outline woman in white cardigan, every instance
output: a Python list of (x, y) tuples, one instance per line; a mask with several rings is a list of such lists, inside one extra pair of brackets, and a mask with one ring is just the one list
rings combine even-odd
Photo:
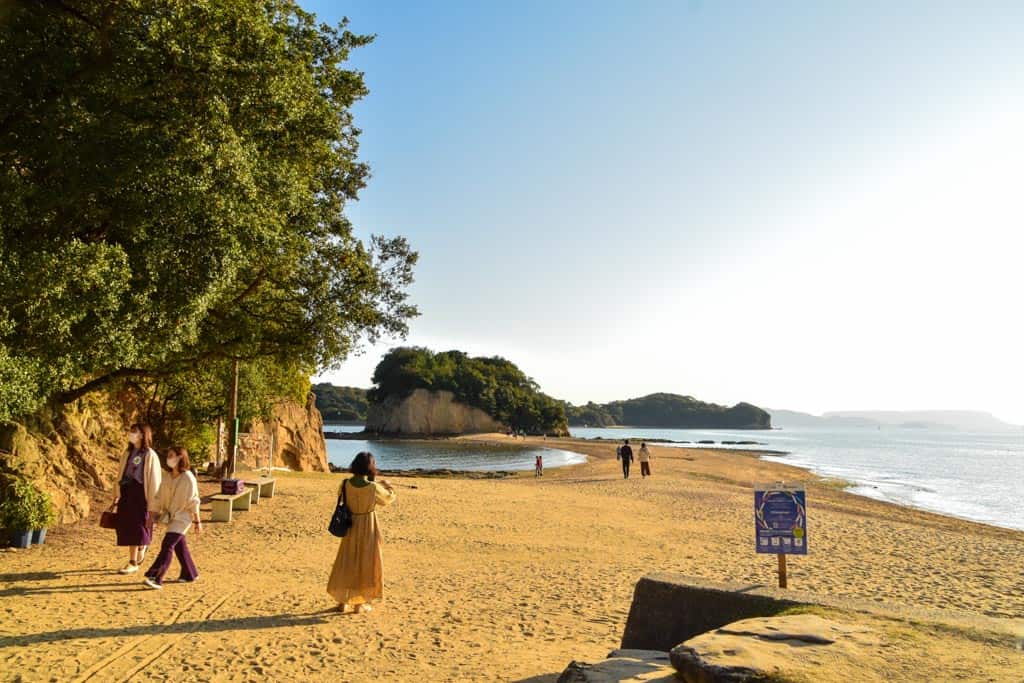
[(129, 443), (121, 463), (118, 495), (114, 500), (111, 508), (117, 507), (116, 533), (118, 546), (129, 546), (128, 562), (120, 571), (123, 575), (138, 571), (152, 536), (152, 521), (151, 514), (161, 482), (161, 468), (158, 455), (152, 448), (152, 431), (148, 424), (136, 423), (131, 426), (128, 437)]
[(198, 577), (198, 572), (190, 554), (185, 537), (192, 524), (196, 524), (196, 532), (201, 534), (202, 526), (199, 514), (200, 500), (197, 481), (191, 470), (187, 450), (181, 447), (171, 447), (165, 461), (170, 470), (169, 476), (164, 477), (157, 498), (157, 520), (168, 525), (160, 551), (153, 564), (146, 573), (145, 585), (153, 589), (161, 589), (164, 576), (170, 567), (173, 556), (177, 556), (182, 570), (178, 582), (194, 582)]

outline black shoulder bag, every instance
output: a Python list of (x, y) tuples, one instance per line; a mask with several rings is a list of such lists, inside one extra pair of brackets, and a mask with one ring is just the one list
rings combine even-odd
[(345, 491), (346, 480), (342, 485), (341, 490), (336, 507), (329, 524), (329, 532), (336, 537), (344, 537), (347, 533), (352, 525), (353, 520), (351, 511), (347, 506)]

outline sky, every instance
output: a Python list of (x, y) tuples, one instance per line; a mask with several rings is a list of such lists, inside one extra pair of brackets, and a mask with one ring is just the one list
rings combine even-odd
[(1020, 188), (1024, 161), (1024, 3), (866, 2), (412, 2), (304, 0), (302, 5), (330, 24), (348, 15), (353, 32), (377, 34), (376, 42), (353, 53), (352, 67), (364, 72), (371, 94), (355, 107), (363, 158), (374, 174), (359, 200), (346, 208), (360, 235), (405, 235), (421, 256), (410, 298), (421, 310), (406, 340), (384, 340), (320, 377), (337, 384), (369, 387), (373, 368), (386, 350), (401, 343), (507, 357), (537, 381), (547, 394), (576, 403), (609, 401), (665, 391), (730, 405), (739, 402), (811, 412), (851, 409), (978, 409), (1024, 425), (1024, 210)]

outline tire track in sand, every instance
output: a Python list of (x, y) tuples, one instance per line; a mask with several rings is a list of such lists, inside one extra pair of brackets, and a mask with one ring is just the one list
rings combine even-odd
[[(177, 623), (188, 613), (208, 596), (208, 592), (199, 596), (180, 609), (170, 615), (164, 622), (153, 626), (152, 632), (138, 639), (133, 639), (106, 657), (92, 665), (78, 677), (74, 679), (75, 683), (86, 683), (102, 672), (105, 679), (110, 680), (115, 677), (111, 675), (110, 667), (115, 667), (118, 662), (131, 653), (137, 653), (140, 647), (148, 643)], [(161, 640), (156, 652), (144, 657), (143, 663), (135, 665), (126, 675), (117, 675), (116, 680), (126, 681), (133, 675), (143, 669), (164, 653), (181, 638), (195, 630), (191, 630), (176, 637), (167, 645)], [(228, 598), (224, 597), (216, 603), (213, 608), (200, 617), (204, 621), (223, 605)]]

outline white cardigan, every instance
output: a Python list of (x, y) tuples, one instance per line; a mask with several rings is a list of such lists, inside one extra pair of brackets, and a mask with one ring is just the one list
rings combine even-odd
[(192, 520), (199, 517), (200, 500), (197, 481), (191, 471), (186, 471), (176, 477), (169, 474), (163, 478), (157, 497), (157, 513), (169, 512), (172, 516), (167, 528), (168, 533), (186, 534), (192, 524)]

